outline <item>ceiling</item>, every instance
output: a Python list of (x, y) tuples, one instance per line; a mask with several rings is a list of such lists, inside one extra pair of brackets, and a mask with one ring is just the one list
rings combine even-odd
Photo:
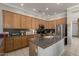
[(10, 4), (17, 7), (27, 10), (33, 13), (34, 14), (36, 14), (41, 17), (48, 19), (52, 16), (58, 14), (65, 12), (66, 12), (67, 8), (68, 8), (74, 5), (77, 5), (77, 3), (8, 3)]

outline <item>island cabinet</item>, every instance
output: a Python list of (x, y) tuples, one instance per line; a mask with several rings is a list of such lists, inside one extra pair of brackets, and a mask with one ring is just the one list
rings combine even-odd
[(29, 55), (32, 56), (37, 56), (38, 54), (38, 50), (37, 52), (38, 47), (36, 45), (29, 41)]
[[(59, 39), (56, 39), (56, 41), (52, 39), (48, 41), (48, 39), (45, 39), (45, 41), (37, 41), (37, 38), (36, 39), (32, 39), (29, 41), (29, 54), (30, 56), (61, 56), (63, 51), (64, 51), (64, 48), (65, 46), (64, 46), (64, 38), (63, 38), (59, 40)], [(39, 44), (44, 42), (44, 44)], [(39, 42), (41, 42), (39, 43)], [(49, 38), (50, 39), (50, 38)], [(54, 42), (54, 43), (53, 43)], [(47, 44), (48, 43), (48, 44)]]
[(11, 51), (14, 49), (13, 45), (13, 41), (14, 39), (10, 37), (6, 37), (8, 38), (5, 38), (5, 47), (4, 51), (6, 52)]
[(3, 11), (3, 28), (13, 28), (14, 24), (13, 25), (14, 19), (14, 13), (7, 11)]

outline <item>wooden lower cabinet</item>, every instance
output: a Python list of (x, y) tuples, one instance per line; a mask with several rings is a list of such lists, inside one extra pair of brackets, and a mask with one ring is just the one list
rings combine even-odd
[(8, 37), (8, 38), (5, 39), (5, 52), (8, 52), (13, 50), (13, 38)]
[(22, 44), (21, 37), (14, 37), (14, 49), (17, 49), (22, 47)]
[[(8, 52), (19, 49), (20, 48), (29, 46), (28, 45), (28, 41), (26, 36), (16, 36), (12, 37), (9, 37), (5, 38), (5, 45), (4, 52)], [(2, 47), (0, 50), (1, 52)]]
[(0, 56), (4, 54), (4, 42), (2, 42), (2, 44), (0, 48)]
[(28, 41), (26, 36), (24, 38), (23, 36), (21, 41), (22, 43), (22, 47), (28, 46)]

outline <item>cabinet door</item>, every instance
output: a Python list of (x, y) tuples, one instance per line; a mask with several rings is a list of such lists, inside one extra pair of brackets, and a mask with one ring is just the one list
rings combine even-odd
[(17, 49), (22, 47), (21, 37), (14, 37), (14, 49)]
[(65, 18), (62, 18), (60, 21), (61, 24), (65, 24)]
[(27, 29), (27, 17), (23, 15), (21, 15), (21, 28)]
[(1, 46), (0, 45), (0, 55), (3, 55), (1, 53), (4, 53), (4, 39)]
[(40, 24), (40, 23), (39, 19), (36, 19), (35, 26), (37, 30), (38, 28)]
[(14, 22), (14, 28), (21, 28), (20, 19), (21, 19), (20, 15), (15, 13), (14, 16), (14, 20), (13, 18)]
[(46, 21), (46, 27), (48, 30), (48, 21)]
[(45, 28), (47, 28), (46, 25), (46, 21), (42, 20), (42, 26), (43, 24)]
[(5, 41), (6, 39), (5, 44), (5, 52), (8, 52), (13, 50), (13, 38), (6, 38)]
[(3, 27), (6, 28), (12, 28), (13, 26), (13, 20), (14, 16), (13, 18), (14, 14), (14, 13), (6, 11), (3, 11)]
[(55, 21), (51, 21), (51, 27), (52, 29), (55, 28), (56, 22)]
[(27, 37), (22, 37), (22, 47), (24, 47), (28, 45), (28, 42)]
[(57, 21), (49, 21), (48, 24), (48, 28), (51, 29), (55, 28), (56, 22)]
[(36, 19), (34, 18), (32, 18), (32, 29), (36, 29)]
[(26, 26), (27, 24), (27, 29), (31, 29), (31, 24), (32, 26), (31, 22), (31, 20), (32, 22), (31, 17), (27, 16), (27, 21)]
[(65, 24), (65, 18), (60, 18), (62, 19), (58, 19), (56, 22), (57, 25), (64, 24)]
[(51, 25), (52, 27), (51, 22), (52, 21), (49, 21), (48, 26), (49, 29), (51, 29)]

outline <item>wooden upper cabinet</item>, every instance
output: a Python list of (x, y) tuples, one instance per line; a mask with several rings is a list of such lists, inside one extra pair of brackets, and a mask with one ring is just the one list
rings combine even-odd
[(48, 28), (50, 29), (55, 28), (56, 22), (57, 21), (49, 21), (48, 24)]
[(32, 17), (27, 16), (27, 21), (26, 26), (27, 24), (27, 29), (31, 29), (32, 23), (31, 25), (32, 21)]
[(13, 18), (14, 22), (14, 28), (21, 28), (20, 19), (21, 21), (21, 15), (20, 14), (16, 14), (15, 12), (14, 16), (14, 20)]
[(32, 29), (36, 29), (36, 19), (34, 18), (32, 18)]
[(38, 20), (36, 17), (35, 24), (36, 29), (38, 29), (38, 28), (40, 24), (39, 18)]
[(42, 24), (43, 24), (46, 29), (47, 27), (47, 22), (44, 20), (42, 20)]
[(22, 28), (26, 29), (27, 27), (27, 16), (21, 15), (21, 28)]
[(7, 11), (3, 11), (3, 22), (4, 28), (20, 28), (20, 15), (12, 12)]
[(50, 30), (51, 26), (52, 26), (50, 20), (48, 23), (48, 27)]
[(65, 24), (65, 18), (62, 18), (61, 20), (61, 24)]
[(61, 24), (65, 24), (65, 18), (61, 18), (61, 19), (56, 20), (56, 24), (58, 25)]
[(13, 22), (14, 16), (13, 18), (14, 14), (14, 13), (6, 11), (3, 11), (3, 27), (6, 28), (12, 28), (13, 26)]
[(45, 28), (48, 29), (48, 21), (45, 21)]
[[(21, 28), (25, 28), (25, 29), (34, 29), (34, 27), (33, 26), (34, 26), (34, 24), (32, 24), (34, 22), (34, 19), (32, 17), (29, 17), (29, 16), (24, 16), (24, 15), (21, 15)], [(33, 26), (32, 26), (33, 25)]]

